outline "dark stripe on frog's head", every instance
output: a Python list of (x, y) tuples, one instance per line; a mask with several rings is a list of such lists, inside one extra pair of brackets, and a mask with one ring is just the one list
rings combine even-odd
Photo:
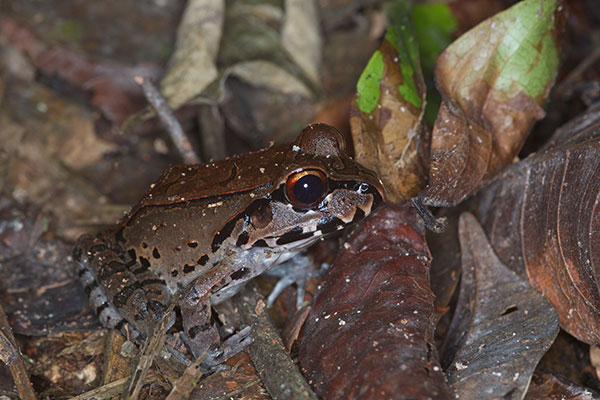
[[(320, 237), (325, 236), (331, 233), (337, 232), (345, 228), (347, 224), (337, 217), (332, 217), (328, 218), (324, 218), (318, 222), (316, 231), (303, 232), (302, 229), (296, 228), (284, 234), (276, 241), (277, 245), (289, 244), (290, 243), (306, 239), (312, 236)], [(357, 222), (365, 217), (365, 212), (358, 208), (357, 208), (351, 223)], [(256, 246), (258, 242), (253, 245)]]
[(276, 245), (282, 245), (291, 243), (312, 237), (316, 233), (312, 231), (307, 232), (303, 232), (301, 228), (295, 228), (287, 232), (281, 236), (276, 240)]

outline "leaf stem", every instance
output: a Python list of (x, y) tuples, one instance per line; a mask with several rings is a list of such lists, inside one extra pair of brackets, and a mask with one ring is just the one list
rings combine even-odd
[(201, 162), (200, 158), (194, 151), (190, 142), (186, 137), (181, 126), (164, 98), (156, 87), (148, 77), (142, 77), (136, 76), (134, 79), (142, 89), (147, 100), (155, 110), (184, 161), (186, 165), (195, 164)]
[(439, 233), (444, 232), (447, 226), (447, 218), (443, 217), (436, 219), (426, 205), (424, 205), (420, 197), (416, 197), (412, 199), (411, 198), (411, 202), (423, 220), (426, 228), (435, 233)]

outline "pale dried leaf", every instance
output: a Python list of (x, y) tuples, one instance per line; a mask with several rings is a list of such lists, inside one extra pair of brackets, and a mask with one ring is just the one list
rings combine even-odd
[(320, 30), (318, 10), (314, 0), (285, 0), (285, 18), (282, 30), (282, 44), (294, 62), (298, 65), (311, 81), (314, 84), (319, 84), (320, 80), (320, 73), (322, 42), (320, 34)]
[(57, 140), (54, 144), (58, 153), (58, 158), (71, 168), (77, 169), (94, 164), (101, 159), (104, 154), (116, 151), (119, 146), (101, 139), (95, 133), (94, 127), (89, 117), (85, 117), (75, 115), (70, 118), (65, 134), (60, 137), (55, 137)]
[(303, 97), (308, 98), (312, 97), (311, 91), (298, 79), (282, 68), (268, 61), (257, 60), (251, 61), (241, 62), (235, 65), (228, 70), (229, 74), (234, 75), (254, 86), (267, 88), (275, 92), (286, 94), (296, 94)]
[(215, 63), (220, 41), (224, 16), (224, 0), (190, 0), (184, 13), (178, 30), (176, 50), (172, 56), (167, 70), (160, 84), (161, 91), (171, 107), (175, 109), (189, 101), (202, 92), (218, 75)]

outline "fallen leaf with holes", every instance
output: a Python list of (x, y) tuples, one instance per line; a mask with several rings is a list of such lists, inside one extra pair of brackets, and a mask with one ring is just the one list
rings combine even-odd
[(559, 331), (557, 315), (547, 300), (524, 280), (504, 266), (494, 253), (480, 225), (472, 214), (466, 213), (460, 216), (459, 227), (463, 269), (459, 299), (453, 320), (446, 338), (444, 359), (453, 360), (447, 369), (448, 382), (460, 398), (471, 399), (520, 398), (526, 393), (534, 368), (551, 345)]
[(442, 95), (442, 103), (432, 134), (429, 185), (422, 194), (424, 203), (435, 206), (455, 205), (488, 182), (512, 162), (522, 146), (534, 123), (545, 115), (541, 106), (547, 98), (557, 72), (559, 60), (559, 38), (564, 22), (564, 8), (559, 0), (525, 0), (483, 22), (462, 36), (444, 51), (437, 62), (435, 72), (437, 87)]
[(397, 2), (390, 14), (393, 18), (381, 45), (371, 58), (357, 84), (357, 96), (352, 104), (350, 121), (357, 161), (363, 165), (377, 172), (384, 184), (386, 200), (397, 203), (408, 200), (417, 195), (426, 184), (426, 170), (423, 162), (426, 137), (422, 122), (425, 106), (426, 89), (421, 70), (416, 41), (412, 32), (409, 16), (409, 9), (405, 2)]
[(366, 399), (394, 398), (401, 394), (407, 398), (451, 398), (443, 373), (439, 365), (433, 337), (435, 318), (433, 303), (434, 297), (429, 287), (429, 270), (430, 256), (425, 242), (423, 224), (413, 208), (402, 207), (381, 207), (352, 235), (324, 278), (305, 327), (299, 353), (302, 370), (318, 396), (329, 399), (361, 398)]
[(598, 199), (600, 193), (600, 135), (600, 107), (596, 107), (557, 131), (547, 147), (517, 164), (511, 166), (500, 177), (475, 199), (471, 209), (475, 211), (500, 259), (512, 270), (522, 275), (526, 274), (533, 286), (545, 295), (558, 313), (561, 327), (580, 340), (595, 345), (600, 344), (600, 285), (598, 273), (600, 258), (600, 213)]

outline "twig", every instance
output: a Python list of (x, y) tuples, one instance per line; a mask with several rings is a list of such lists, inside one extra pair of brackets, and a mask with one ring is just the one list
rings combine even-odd
[(121, 348), (125, 341), (125, 339), (118, 330), (110, 330), (105, 342), (104, 353), (104, 375), (102, 380), (102, 384), (105, 385), (131, 375), (133, 367), (133, 361), (132, 359), (121, 356)]
[(228, 400), (233, 398), (237, 398), (235, 396), (240, 393), (251, 387), (260, 383), (260, 379), (254, 379), (239, 387), (227, 393), (221, 397), (214, 399), (215, 400)]
[(186, 138), (182, 128), (167, 103), (158, 90), (149, 78), (136, 76), (134, 79), (138, 85), (140, 85), (146, 98), (154, 109), (165, 126), (169, 135), (186, 164), (195, 164), (200, 162), (198, 155), (194, 152), (190, 141)]
[(76, 400), (109, 399), (119, 395), (126, 389), (129, 377), (126, 377), (96, 388), (92, 390), (74, 397), (70, 398), (69, 400)]
[(446, 229), (447, 225), (447, 218), (444, 217), (436, 219), (428, 208), (422, 202), (418, 196), (410, 200), (413, 205), (423, 220), (426, 228), (435, 233), (441, 233)]
[[(165, 313), (159, 325), (154, 330), (151, 336), (147, 338), (141, 351), (138, 362), (130, 379), (130, 382), (127, 391), (121, 396), (125, 400), (134, 400), (138, 398), (146, 377), (153, 362), (154, 358), (162, 348), (166, 339), (166, 334), (172, 313), (175, 307), (176, 301), (172, 301)], [(177, 298), (175, 295), (173, 299)]]
[(600, 59), (600, 46), (597, 45), (592, 52), (585, 57), (576, 67), (572, 69), (565, 79), (556, 87), (555, 91), (561, 95), (565, 96), (569, 90), (570, 87), (583, 73), (586, 70)]
[(268, 316), (265, 299), (258, 293), (255, 282), (251, 282), (244, 287), (239, 295), (234, 298), (235, 303), (244, 322), (252, 327), (253, 342), (249, 347), (249, 353), (253, 363), (262, 381), (273, 399), (305, 399), (316, 400), (317, 396), (312, 391), (297, 367), (285, 349), (281, 337)]
[(206, 355), (206, 350), (205, 353), (196, 359), (192, 364), (187, 367), (181, 377), (174, 383), (171, 391), (165, 400), (184, 400), (190, 398), (191, 393), (200, 379), (204, 375), (202, 371), (201, 364)]
[[(121, 394), (127, 387), (129, 377), (120, 379), (99, 387), (87, 392), (71, 398), (68, 400), (95, 400), (110, 399)], [(151, 374), (148, 378), (149, 381), (159, 381), (159, 376), (155, 374)]]
[(16, 387), (19, 394), (19, 398), (23, 400), (34, 400), (37, 398), (32, 386), (22, 358), (11, 329), (7, 318), (2, 307), (0, 305), (0, 360), (8, 366)]

